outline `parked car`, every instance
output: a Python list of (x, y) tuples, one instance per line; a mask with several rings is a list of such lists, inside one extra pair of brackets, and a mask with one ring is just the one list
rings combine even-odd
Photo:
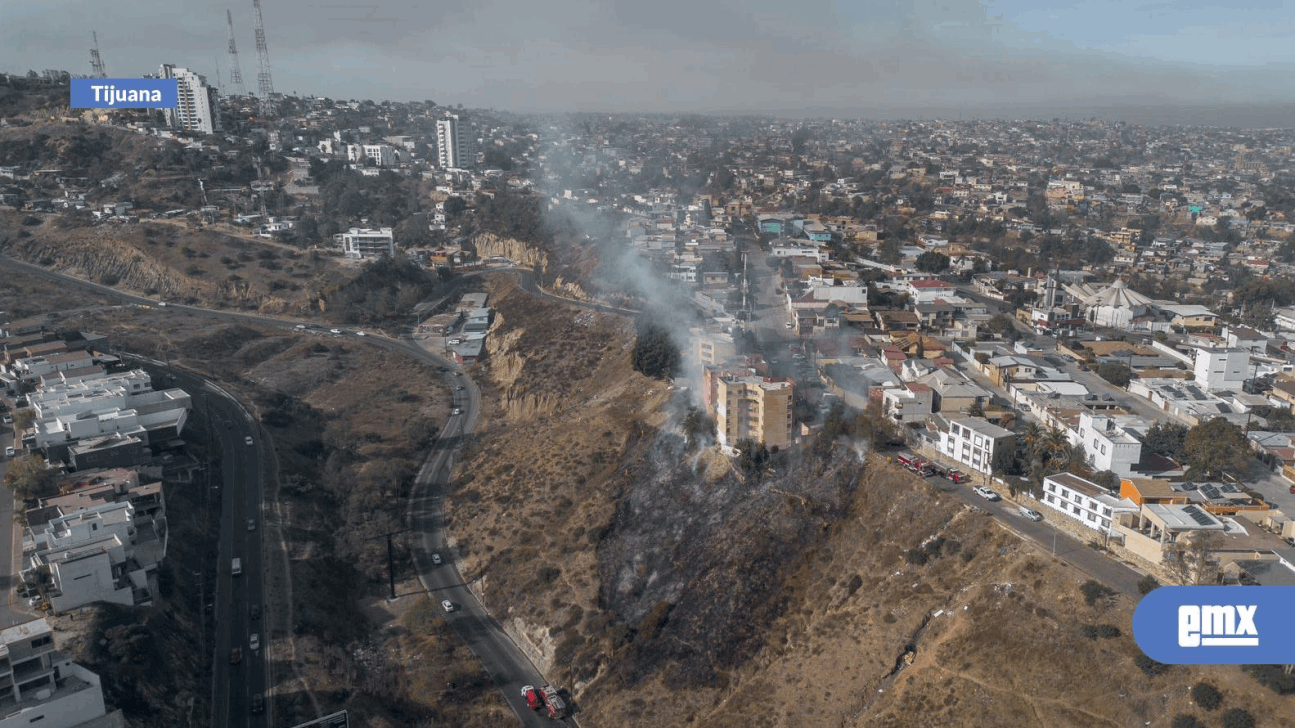
[(264, 712), (264, 699), (263, 694), (254, 694), (251, 700), (251, 705), (250, 709), (253, 714), (259, 714)]
[(260, 605), (253, 604), (249, 610), (251, 620), (256, 620), (260, 618), (261, 614), (261, 609)]
[(1032, 521), (1040, 521), (1044, 520), (1042, 514), (1035, 510), (1022, 506), (1019, 510), (1020, 514)]
[(335, 328), (331, 329), (330, 328), (330, 333), (335, 335), (339, 335), (342, 333), (340, 329)]
[(245, 439), (245, 444), (251, 447), (254, 443), (253, 438), (250, 436), (246, 436)]
[(992, 501), (997, 501), (1001, 500), (999, 494), (990, 488), (982, 486), (979, 486), (973, 489), (977, 494), (986, 499)]
[(257, 633), (251, 633), (249, 640), (249, 648), (254, 651), (259, 649), (260, 645), (259, 634)]
[(442, 558), (439, 553), (432, 553), (432, 561), (434, 565), (438, 566), (442, 564)]
[(248, 531), (255, 531), (256, 527), (256, 523), (255, 519), (249, 518), (246, 522)]
[(11, 458), (15, 456), (15, 450), (13, 446), (7, 446), (5, 449), (5, 455), (7, 458)]

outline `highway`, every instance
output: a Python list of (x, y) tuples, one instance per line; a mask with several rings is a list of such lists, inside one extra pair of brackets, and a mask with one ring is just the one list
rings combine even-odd
[[(261, 568), (261, 477), (263, 473), (261, 433), (234, 401), (215, 394), (209, 384), (194, 376), (174, 371), (176, 385), (192, 393), (196, 405), (209, 406), (223, 458), (222, 514), (217, 563), (216, 648), (213, 657), (213, 702), (216, 712), (212, 725), (219, 727), (268, 725), (273, 702), (267, 697), (264, 716), (249, 715), (250, 696), (267, 691), (265, 633), (258, 653), (249, 651), (248, 635), (255, 630), (248, 609), (264, 602)], [(413, 357), (444, 378), (461, 413), (450, 417), (420, 470), (409, 503), (409, 523), (414, 532), (414, 563), (422, 584), (436, 604), (448, 598), (456, 608), (444, 617), (478, 658), (524, 726), (553, 725), (528, 708), (520, 692), (523, 685), (541, 686), (547, 682), (462, 581), (453, 550), (446, 547), (442, 491), (462, 439), (474, 432), (480, 409), (480, 393), (474, 382), (456, 364), (424, 349), (411, 339), (375, 335), (359, 336), (356, 329), (337, 327), (338, 335)], [(297, 320), (174, 304), (166, 305), (0, 255), (0, 261), (63, 286), (95, 292), (162, 311), (278, 327), (299, 332)], [(539, 291), (528, 269), (503, 269), (519, 272), (524, 291), (564, 303), (624, 315), (624, 310), (562, 298)], [(242, 576), (230, 575), (230, 559), (242, 558)], [(230, 665), (230, 649), (242, 646), (241, 664)], [(257, 518), (257, 530), (247, 532), (246, 518)], [(443, 565), (432, 565), (431, 553), (441, 553)], [(242, 438), (251, 436), (255, 445), (248, 447)]]

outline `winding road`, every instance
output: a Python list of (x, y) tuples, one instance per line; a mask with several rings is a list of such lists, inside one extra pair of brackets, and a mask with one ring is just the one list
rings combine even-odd
[[(475, 597), (461, 577), (453, 549), (448, 547), (444, 527), (443, 490), (461, 442), (474, 431), (480, 409), (480, 393), (475, 383), (456, 364), (422, 348), (411, 339), (358, 334), (356, 329), (339, 328), (340, 336), (410, 356), (444, 378), (452, 393), (452, 404), (462, 412), (449, 418), (418, 474), (408, 505), (408, 523), (414, 534), (413, 560), (423, 587), (434, 601), (449, 600), (456, 609), (443, 616), (479, 659), (523, 726), (545, 726), (553, 723), (528, 708), (520, 692), (523, 685), (544, 685), (545, 679)], [(266, 680), (265, 649), (252, 654), (244, 641), (250, 628), (249, 606), (262, 602), (260, 530), (247, 532), (246, 519), (260, 513), (260, 437), (255, 435), (253, 448), (241, 441), (244, 426), (256, 426), (228, 407), (238, 407), (232, 400), (214, 396), (209, 399), (226, 403), (210, 410), (214, 420), (231, 423), (228, 437), (217, 437), (228, 461), (225, 467), (227, 488), (235, 471), (257, 483), (254, 494), (227, 491), (222, 515), (216, 604), (234, 605), (235, 614), (218, 614), (213, 684), (218, 727), (265, 725), (261, 716), (248, 717), (246, 702)], [(108, 296), (130, 304), (222, 320), (272, 326), (295, 331), (302, 322), (297, 320), (154, 301), (1, 255), (2, 265), (72, 288)], [(493, 270), (518, 272), (526, 292), (570, 305), (632, 316), (632, 311), (567, 299), (540, 291), (528, 269), (502, 268)], [(243, 574), (236, 579), (229, 574), (229, 559), (244, 553)], [(228, 664), (231, 646), (244, 646), (241, 670)], [(195, 378), (184, 388), (199, 391), (206, 385)], [(432, 554), (443, 554), (442, 565), (433, 564)], [(229, 703), (223, 711), (220, 706), (222, 695)], [(226, 429), (215, 422), (218, 434)]]

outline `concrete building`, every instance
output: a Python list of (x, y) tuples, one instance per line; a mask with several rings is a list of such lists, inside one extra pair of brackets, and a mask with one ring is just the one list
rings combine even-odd
[(731, 449), (737, 441), (748, 438), (763, 443), (770, 448), (785, 449), (791, 445), (793, 426), (793, 385), (790, 381), (752, 376), (716, 377), (715, 408), (714, 415), (717, 426), (718, 439), (721, 446)]
[(350, 228), (348, 232), (341, 234), (343, 252), (346, 257), (356, 259), (363, 259), (395, 255), (395, 246), (392, 228), (384, 227), (377, 229)]
[(1084, 526), (1106, 534), (1113, 534), (1112, 526), (1122, 514), (1135, 514), (1140, 510), (1132, 500), (1114, 495), (1100, 486), (1070, 473), (1059, 473), (1044, 478), (1042, 503)]
[(1111, 471), (1122, 477), (1128, 477), (1134, 472), (1134, 468), (1141, 459), (1141, 441), (1128, 432), (1112, 416), (1085, 411), (1080, 413), (1078, 428), (1070, 433), (1071, 444), (1082, 449), (1095, 470), (1101, 471), (1106, 470)]
[(161, 483), (139, 484), (136, 472), (128, 470), (107, 470), (81, 474), (63, 480), (60, 496), (42, 499), (39, 506), (27, 512), (28, 524), (23, 537), (23, 579), (29, 584), (41, 584), (47, 573), (49, 581), (42, 589), (55, 613), (101, 601), (133, 606), (151, 605), (155, 587), (157, 569), (167, 550), (168, 532)]
[(46, 619), (37, 619), (0, 630), (0, 728), (122, 728), (126, 725), (121, 710), (107, 714), (99, 677), (55, 650), (53, 632)]
[(367, 158), (373, 160), (376, 166), (384, 168), (394, 166), (397, 161), (396, 154), (394, 148), (389, 145), (381, 144), (366, 144), (362, 146), (363, 155)]
[(1194, 373), (1197, 383), (1209, 392), (1232, 389), (1240, 390), (1245, 380), (1251, 376), (1249, 351), (1238, 348), (1201, 348), (1196, 350), (1194, 365)]
[(980, 473), (991, 474), (995, 454), (1004, 448), (1011, 448), (1015, 446), (1015, 435), (1011, 431), (979, 418), (969, 417), (949, 421), (949, 428), (941, 432), (939, 449), (942, 454)]
[(162, 64), (160, 78), (177, 80), (177, 107), (165, 110), (166, 119), (171, 128), (195, 134), (211, 134), (221, 130), (218, 109), (218, 97), (216, 89), (207, 85), (205, 77), (192, 72), (186, 68), (180, 68), (170, 64)]
[(150, 377), (142, 369), (93, 380), (84, 380), (51, 386), (27, 396), (35, 415), (31, 447), (44, 450), (48, 460), (67, 460), (69, 449), (82, 440), (116, 435), (136, 437), (147, 444), (155, 444), (179, 437), (186, 423), (191, 404), (190, 396), (182, 389), (152, 390)]
[(470, 126), (460, 120), (457, 115), (447, 114), (445, 118), (436, 120), (438, 165), (445, 169), (469, 169), (475, 166), (475, 150), (470, 137)]

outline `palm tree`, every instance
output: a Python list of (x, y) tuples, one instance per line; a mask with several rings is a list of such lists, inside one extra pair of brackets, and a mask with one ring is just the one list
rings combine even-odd
[(1039, 457), (1039, 446), (1044, 434), (1043, 429), (1035, 421), (1028, 421), (1021, 429), (1019, 433), (1021, 440), (1030, 459)]

